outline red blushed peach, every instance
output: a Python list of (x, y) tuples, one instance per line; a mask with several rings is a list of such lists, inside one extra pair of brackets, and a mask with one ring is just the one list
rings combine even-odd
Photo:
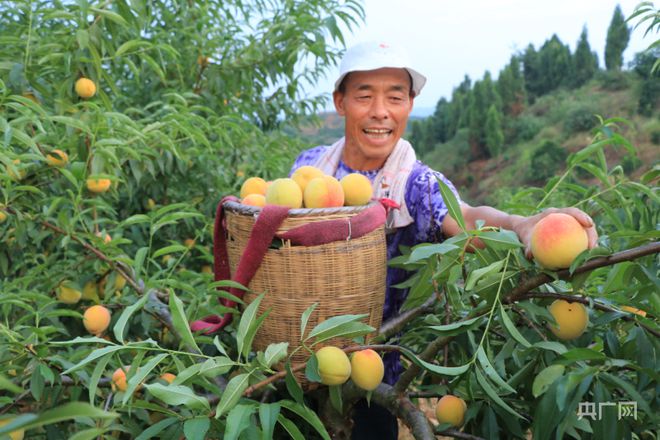
[(305, 190), (303, 197), (305, 207), (310, 208), (340, 207), (344, 205), (344, 193), (341, 185), (337, 179), (331, 176), (325, 175), (324, 176), (312, 179), (308, 184)]
[(324, 175), (323, 171), (315, 167), (306, 165), (296, 169), (290, 177), (300, 186), (302, 192), (304, 192), (309, 182), (313, 179)]
[(351, 359), (351, 380), (360, 388), (369, 391), (374, 390), (382, 381), (384, 374), (384, 365), (381, 356), (373, 350), (369, 349), (365, 349), (354, 353)]
[(586, 231), (574, 217), (564, 213), (552, 213), (540, 220), (535, 226), (532, 232), (531, 243), (531, 248), (533, 256), (540, 265), (548, 269), (556, 269), (569, 268), (575, 257), (588, 248), (588, 239)]

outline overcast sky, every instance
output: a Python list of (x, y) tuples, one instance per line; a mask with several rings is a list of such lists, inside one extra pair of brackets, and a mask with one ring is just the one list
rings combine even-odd
[[(347, 46), (366, 40), (386, 41), (404, 46), (415, 64), (415, 68), (428, 77), (427, 84), (415, 102), (415, 107), (434, 107), (441, 97), (450, 98), (452, 90), (461, 82), (466, 73), (472, 80), (481, 79), (487, 69), (495, 78), (514, 52), (523, 50), (531, 42), (537, 50), (554, 33), (574, 51), (583, 26), (587, 26), (589, 44), (598, 54), (600, 64), (604, 67), (604, 50), (607, 31), (616, 5), (620, 5), (627, 19), (639, 2), (635, 0), (555, 0), (551, 2), (538, 0), (363, 0), (367, 22), (345, 33)], [(645, 28), (639, 27), (633, 31), (628, 47), (624, 54), (624, 62), (630, 61), (636, 53), (648, 47), (660, 34), (651, 34), (642, 39)], [(338, 68), (332, 68), (330, 77), (318, 84), (314, 91), (318, 93), (330, 92)]]

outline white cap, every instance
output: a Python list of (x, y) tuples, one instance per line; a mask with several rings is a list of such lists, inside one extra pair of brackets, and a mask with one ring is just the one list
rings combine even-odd
[(403, 49), (387, 43), (379, 42), (365, 42), (352, 47), (348, 49), (343, 58), (340, 65), (340, 74), (335, 83), (335, 91), (337, 91), (342, 81), (348, 73), (356, 71), (364, 71), (375, 70), (383, 68), (402, 68), (408, 71), (412, 79), (412, 89), (415, 95), (418, 96), (426, 81), (426, 77), (410, 67), (410, 63), (407, 55)]

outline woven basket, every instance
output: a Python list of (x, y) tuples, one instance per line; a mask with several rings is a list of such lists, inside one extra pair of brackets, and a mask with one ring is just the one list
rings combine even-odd
[[(296, 246), (287, 241), (276, 239), (278, 247), (268, 249), (260, 267), (251, 281), (243, 299), (248, 304), (260, 294), (267, 292), (259, 307), (259, 315), (269, 308), (273, 309), (254, 338), (253, 346), (255, 350), (264, 350), (270, 343), (289, 342), (289, 354), (300, 345), (301, 314), (313, 304), (318, 303), (307, 324), (306, 333), (329, 317), (347, 314), (369, 314), (363, 321), (378, 330), (381, 324), (385, 290), (387, 257), (384, 227), (380, 227), (359, 238), (339, 241), (317, 246)], [(253, 207), (233, 202), (225, 202), (224, 207), (227, 232), (227, 250), (232, 275), (244, 251), (260, 208)], [(278, 233), (309, 223), (354, 216), (371, 205), (365, 206), (316, 209), (292, 209), (280, 227)], [(290, 359), (294, 365), (306, 361), (309, 356), (305, 349), (300, 349)], [(337, 338), (318, 345), (347, 346), (352, 342), (348, 339)], [(308, 385), (303, 372), (296, 375), (304, 386)]]

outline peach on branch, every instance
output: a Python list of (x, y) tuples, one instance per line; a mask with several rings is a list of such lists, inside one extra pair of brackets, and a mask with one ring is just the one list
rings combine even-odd
[(79, 302), (82, 296), (82, 292), (73, 286), (67, 283), (63, 283), (57, 288), (56, 293), (57, 299), (61, 302), (67, 304), (75, 304)]
[(294, 209), (302, 207), (303, 195), (301, 190), (297, 183), (292, 178), (280, 178), (275, 180), (272, 184), (268, 186), (265, 196), (267, 204), (271, 204), (288, 207)]
[(559, 326), (549, 325), (550, 329), (556, 337), (562, 340), (572, 340), (578, 338), (583, 334), (587, 327), (589, 320), (588, 312), (586, 308), (583, 304), (576, 302), (572, 303), (561, 299), (556, 300), (548, 307), (549, 311)]
[(99, 179), (86, 179), (86, 185), (88, 190), (94, 193), (103, 193), (108, 191), (111, 185), (111, 180), (106, 178)]
[(160, 378), (169, 384), (170, 384), (176, 379), (176, 375), (172, 374), (173, 373), (166, 372), (161, 375)]
[(303, 194), (304, 206), (308, 208), (340, 207), (344, 205), (344, 193), (341, 185), (337, 179), (329, 175), (325, 175), (313, 179), (308, 183)]
[(373, 189), (371, 183), (367, 177), (359, 173), (352, 173), (343, 177), (340, 181), (344, 193), (346, 206), (358, 206), (367, 204), (370, 201), (373, 194)]
[(46, 155), (46, 161), (50, 166), (57, 167), (64, 167), (68, 162), (68, 157), (67, 153), (59, 149), (54, 149), (51, 153)]
[(94, 96), (96, 92), (96, 84), (92, 80), (83, 77), (77, 80), (75, 84), (75, 90), (79, 97), (86, 99), (90, 98)]
[(326, 385), (339, 385), (345, 383), (351, 375), (351, 364), (345, 352), (338, 348), (333, 346), (327, 346), (318, 350), (316, 353), (318, 364), (318, 371), (321, 378), (321, 382)]
[(585, 229), (573, 216), (562, 213), (552, 213), (543, 218), (537, 223), (532, 231), (531, 242), (531, 252), (540, 265), (548, 269), (557, 269), (568, 268), (576, 257), (582, 252), (588, 248), (588, 237)]
[(85, 310), (83, 317), (83, 323), (88, 332), (96, 336), (98, 336), (104, 332), (109, 326), (111, 318), (111, 313), (107, 308), (101, 305), (94, 305)]
[(374, 390), (382, 381), (384, 374), (384, 365), (381, 357), (375, 350), (368, 349), (353, 353), (351, 360), (351, 380), (360, 388), (369, 391)]
[(465, 418), (465, 414), (467, 410), (467, 406), (465, 402), (462, 398), (452, 395), (445, 395), (437, 403), (435, 411), (437, 419), (441, 423), (448, 423), (459, 429), (464, 424)]

